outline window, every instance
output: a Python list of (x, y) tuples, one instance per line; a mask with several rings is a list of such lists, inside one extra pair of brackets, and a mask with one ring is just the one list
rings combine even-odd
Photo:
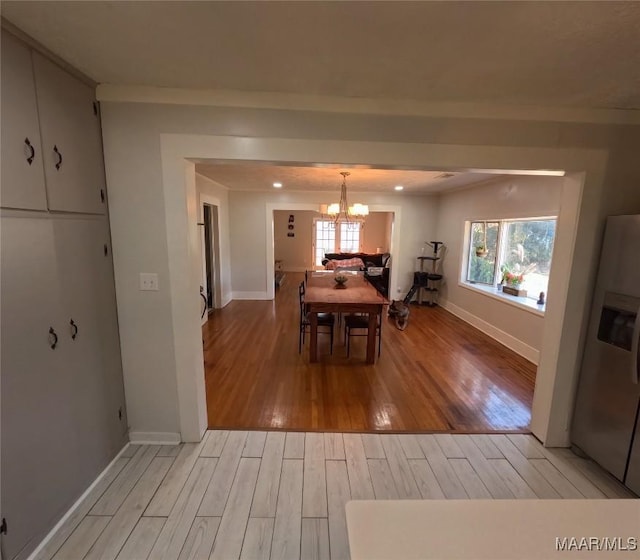
[(527, 290), (527, 296), (536, 300), (541, 292), (547, 292), (556, 226), (556, 218), (541, 219), (481, 221), (469, 221), (468, 251), (468, 263), (466, 275), (467, 282), (495, 286), (501, 282), (506, 272), (523, 276), (522, 289)]
[(321, 267), (325, 253), (350, 252), (360, 252), (360, 241), (362, 229), (362, 222), (358, 221), (340, 222), (336, 225), (333, 220), (323, 220), (319, 219), (314, 221), (315, 230), (314, 235), (314, 264)]

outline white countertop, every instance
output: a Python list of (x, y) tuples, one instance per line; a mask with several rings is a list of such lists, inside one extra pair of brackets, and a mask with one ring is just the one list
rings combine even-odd
[[(353, 501), (347, 503), (346, 508), (351, 560), (431, 560), (501, 560), (604, 559), (640, 559), (640, 500), (399, 500)], [(556, 550), (556, 538), (561, 539), (560, 544), (565, 550)], [(605, 551), (604, 547), (613, 545), (619, 550)]]

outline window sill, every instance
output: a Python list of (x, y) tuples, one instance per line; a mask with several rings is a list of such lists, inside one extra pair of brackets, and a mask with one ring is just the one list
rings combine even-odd
[(461, 281), (457, 284), (466, 289), (482, 294), (539, 316), (544, 317), (545, 314), (546, 304), (538, 305), (535, 300), (527, 297), (519, 297), (503, 293), (498, 287), (479, 284), (473, 284), (468, 282)]

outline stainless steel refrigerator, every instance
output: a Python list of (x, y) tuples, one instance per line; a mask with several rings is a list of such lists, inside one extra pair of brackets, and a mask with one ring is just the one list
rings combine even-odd
[(571, 435), (572, 442), (634, 492), (640, 495), (640, 394), (639, 349), (640, 327), (640, 215), (608, 217), (585, 350), (581, 370)]

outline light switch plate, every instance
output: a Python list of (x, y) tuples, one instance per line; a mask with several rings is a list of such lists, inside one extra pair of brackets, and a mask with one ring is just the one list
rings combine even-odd
[(139, 273), (140, 281), (139, 289), (142, 291), (159, 291), (158, 278), (158, 273)]

